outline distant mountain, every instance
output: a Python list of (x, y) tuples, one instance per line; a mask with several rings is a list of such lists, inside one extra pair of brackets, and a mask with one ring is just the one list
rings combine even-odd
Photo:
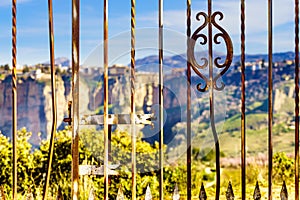
[[(273, 62), (277, 62), (285, 60), (294, 60), (295, 58), (295, 53), (290, 51), (286, 52), (273, 53)], [(246, 62), (251, 62), (264, 59), (266, 61), (268, 61), (268, 54), (246, 54)], [(240, 61), (240, 55), (236, 56), (235, 55), (233, 61)]]
[[(70, 65), (70, 60), (68, 58), (64, 57), (59, 57), (55, 59), (55, 64), (57, 65), (66, 66), (70, 66), (71, 64)], [(50, 64), (50, 61), (46, 61), (48, 62), (46, 62), (42, 64)]]
[[(159, 59), (158, 55), (152, 55), (139, 59), (137, 59), (135, 63), (136, 65), (137, 71), (156, 72), (157, 72), (158, 68), (156, 67), (159, 63)], [(168, 56), (164, 56), (164, 61), (163, 59), (164, 66), (166, 66), (172, 68), (182, 68), (186, 67), (186, 54), (179, 54), (181, 55)], [(273, 56), (273, 62), (277, 62), (285, 60), (293, 60), (295, 56), (294, 52), (288, 51), (290, 52), (286, 52), (274, 53)], [(246, 54), (246, 62), (252, 62), (264, 59), (266, 63), (268, 60), (268, 54)], [(59, 57), (55, 59), (55, 64), (57, 65), (66, 66), (70, 66), (71, 64), (69, 59), (65, 57)], [(204, 57), (208, 57), (207, 52), (201, 51), (203, 52), (196, 52), (196, 58), (201, 58), (200, 56)], [(240, 61), (241, 56), (239, 55), (235, 55), (232, 62), (233, 64)], [(225, 55), (221, 53), (215, 53), (214, 57), (218, 56), (225, 60)], [(50, 62), (48, 61), (44, 63), (42, 64), (49, 64)], [(130, 66), (130, 64), (127, 65)]]
[[(136, 67), (138, 71), (155, 72), (157, 73), (159, 60), (158, 55), (153, 55), (138, 59), (136, 61)], [(166, 66), (172, 68), (182, 68), (186, 67), (186, 63), (187, 61), (185, 53), (180, 55), (170, 56), (165, 56), (163, 62), (165, 67)], [(295, 56), (295, 52), (281, 52), (279, 53), (274, 53), (273, 56), (273, 62), (277, 62), (285, 60), (293, 60)], [(253, 62), (264, 59), (266, 63), (268, 60), (268, 54), (246, 54), (246, 62)], [(207, 52), (196, 52), (196, 59), (198, 58), (200, 61), (201, 57), (201, 56), (206, 58), (208, 57)], [(240, 61), (241, 57), (240, 55), (235, 55), (233, 58), (232, 64), (233, 64)], [(220, 56), (223, 60), (225, 59), (225, 55), (220, 53), (215, 53), (214, 57)]]

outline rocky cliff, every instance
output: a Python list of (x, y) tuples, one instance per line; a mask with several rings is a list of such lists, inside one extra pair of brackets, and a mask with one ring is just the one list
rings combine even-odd
[[(30, 141), (34, 144), (39, 144), (40, 137), (45, 138), (50, 134), (52, 123), (52, 105), (51, 90), (50, 75), (45, 75), (37, 80), (33, 79), (30, 77), (19, 78), (17, 85), (17, 114), (18, 122), (17, 120), (18, 129), (24, 127), (34, 134)], [(4, 80), (0, 82), (0, 114), (1, 112), (0, 128), (1, 132), (7, 136), (11, 136), (12, 130), (12, 99), (11, 76), (7, 76)], [(64, 117), (64, 113), (67, 109), (67, 100), (70, 92), (66, 92), (66, 87), (70, 83), (65, 83), (61, 77), (57, 77), (57, 114), (58, 128), (61, 124)]]
[[(46, 138), (50, 134), (52, 123), (52, 105), (50, 75), (44, 74), (39, 78), (24, 77), (18, 79), (18, 129), (25, 127), (33, 133), (32, 143), (38, 144), (40, 138), (38, 132), (42, 138)], [(173, 129), (177, 123), (186, 122), (186, 79), (184, 74), (169, 74), (164, 77), (164, 110), (165, 124), (164, 128), (165, 134), (165, 142), (168, 143), (175, 137), (176, 133)], [(103, 112), (103, 77), (101, 72), (88, 74), (84, 72), (80, 78), (80, 114), (99, 114)], [(159, 88), (157, 74), (153, 72), (137, 72), (135, 79), (136, 97), (135, 95), (136, 112), (140, 114), (145, 113), (154, 113), (158, 117), (158, 92)], [(130, 75), (126, 74), (110, 74), (109, 79), (109, 95), (110, 113), (130, 113)], [(239, 113), (240, 93), (240, 76), (239, 72), (229, 72), (223, 80), (226, 86), (224, 93), (220, 93), (221, 99), (221, 109), (224, 109), (227, 118)], [(0, 129), (5, 135), (10, 136), (12, 131), (12, 103), (11, 76), (8, 76), (0, 82), (0, 110), (1, 116), (0, 125)], [(281, 75), (274, 78), (274, 113), (281, 112), (288, 114), (293, 111), (293, 95), (294, 91), (292, 81), (280, 80)], [(261, 70), (247, 75), (246, 92), (247, 90), (246, 99), (247, 109), (255, 102), (267, 102), (267, 90), (266, 71)], [(71, 84), (70, 86), (71, 75), (57, 76), (57, 127), (59, 129), (64, 127), (63, 119), (66, 114), (67, 108), (67, 103), (71, 98)], [(204, 94), (197, 91), (196, 86), (200, 80), (196, 77), (192, 77), (192, 120), (203, 123), (209, 123), (209, 102)], [(152, 142), (158, 139), (158, 121), (156, 121), (154, 129), (147, 127), (143, 129), (145, 140)], [(260, 107), (248, 112), (267, 112), (266, 103), (262, 103)]]

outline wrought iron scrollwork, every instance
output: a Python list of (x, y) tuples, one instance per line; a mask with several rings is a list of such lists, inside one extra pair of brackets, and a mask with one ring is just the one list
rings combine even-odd
[[(193, 70), (202, 80), (201, 82), (197, 84), (197, 90), (201, 92), (205, 92), (209, 90), (210, 102), (210, 118), (211, 128), (213, 135), (215, 144), (216, 158), (216, 192), (215, 199), (219, 200), (220, 192), (220, 149), (219, 140), (215, 124), (214, 109), (214, 90), (220, 91), (224, 89), (225, 85), (222, 81), (221, 78), (226, 72), (229, 68), (232, 62), (233, 54), (233, 47), (232, 42), (228, 34), (217, 22), (223, 20), (223, 14), (218, 11), (212, 13), (212, 9), (211, 0), (208, 0), (208, 15), (204, 12), (199, 12), (196, 16), (197, 21), (202, 21), (202, 24), (199, 26), (188, 40), (188, 61)], [(225, 42), (227, 52), (226, 53), (225, 59), (222, 63), (222, 59), (220, 56), (214, 57), (213, 45), (219, 45), (223, 42), (221, 41)], [(197, 62), (195, 52), (195, 48), (197, 41), (201, 41), (198, 43), (203, 46), (207, 46), (208, 50), (208, 55), (202, 55), (197, 59), (202, 62), (200, 63)], [(208, 34), (202, 33), (207, 29)], [(204, 72), (208, 70), (208, 77)]]
[[(225, 85), (222, 81), (218, 81), (225, 73), (229, 68), (231, 64), (233, 56), (233, 47), (232, 42), (228, 33), (216, 22), (222, 20), (224, 16), (221, 12), (218, 11), (208, 15), (204, 12), (199, 12), (196, 16), (197, 21), (202, 21), (202, 17), (204, 19), (202, 23), (196, 30), (191, 37), (189, 42), (189, 46), (188, 61), (190, 62), (191, 66), (194, 71), (204, 82), (197, 85), (197, 89), (201, 92), (205, 92), (211, 87), (216, 90), (220, 91), (224, 89)], [(213, 48), (212, 46), (213, 42), (217, 45), (221, 44), (223, 39), (224, 43), (225, 41), (226, 51), (227, 49), (225, 61), (222, 64), (222, 58), (220, 57), (213, 58), (213, 54), (211, 54)], [(201, 45), (208, 45), (209, 53), (208, 58), (203, 56), (199, 59), (204, 62), (200, 64), (196, 61), (195, 51), (195, 47), (198, 40), (202, 40), (198, 43)], [(212, 68), (215, 67), (221, 70), (215, 75), (211, 74), (212, 80), (209, 79), (211, 78), (206, 76), (199, 70), (203, 70), (208, 67)], [(215, 27), (219, 32), (214, 35), (213, 38), (210, 38), (205, 34), (201, 32), (208, 26)], [(212, 28), (210, 28), (209, 31), (209, 36), (212, 36)], [(210, 63), (210, 59), (214, 61)], [(222, 85), (218, 85), (219, 82)]]

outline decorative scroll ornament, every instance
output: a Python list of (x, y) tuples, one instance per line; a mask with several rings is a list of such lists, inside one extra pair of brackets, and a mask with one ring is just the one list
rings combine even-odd
[[(220, 175), (221, 177), (220, 168), (220, 149), (219, 140), (215, 124), (215, 119), (214, 115), (215, 111), (214, 104), (214, 90), (220, 91), (224, 89), (225, 85), (222, 81), (221, 78), (226, 72), (229, 68), (231, 64), (233, 56), (233, 47), (232, 42), (228, 34), (217, 22), (223, 19), (223, 15), (220, 11), (212, 12), (212, 0), (208, 0), (208, 15), (204, 12), (200, 12), (196, 15), (196, 19), (200, 22), (203, 17), (204, 21), (195, 31), (189, 39), (188, 46), (188, 60), (190, 65), (194, 71), (202, 80), (197, 86), (197, 90), (204, 92), (210, 89), (210, 118), (211, 128), (213, 135), (215, 144), (216, 160), (216, 192), (215, 199), (219, 200), (220, 192)], [(199, 44), (208, 48), (208, 55), (206, 58), (203, 54), (200, 58), (202, 64), (198, 63), (195, 57), (195, 46), (198, 41), (200, 41)], [(222, 57), (214, 57), (213, 48), (214, 45), (219, 45), (223, 42), (221, 41), (225, 42), (226, 50), (227, 50), (225, 59), (222, 63)], [(202, 72), (209, 70), (208, 76)], [(200, 199), (207, 199), (204, 197), (202, 198), (199, 196)], [(207, 34), (203, 33), (207, 29)]]
[[(201, 26), (197, 28), (191, 37), (189, 42), (188, 53), (188, 59), (194, 72), (204, 81), (204, 86), (201, 82), (197, 85), (197, 89), (201, 92), (207, 91), (210, 87), (218, 91), (223, 90), (225, 86), (224, 83), (219, 80), (225, 73), (229, 68), (231, 64), (233, 56), (233, 47), (232, 42), (228, 34), (217, 22), (217, 20), (220, 21), (223, 19), (223, 14), (218, 11), (211, 14), (210, 9), (208, 16), (205, 12), (200, 12), (196, 15), (196, 19), (200, 22), (202, 17), (204, 20)], [(225, 60), (222, 64), (220, 57), (213, 58), (213, 44), (220, 46), (222, 39), (225, 43), (227, 51)], [(201, 64), (198, 63), (195, 57), (195, 46), (198, 40), (202, 40), (198, 43), (203, 46), (208, 45), (209, 52), (208, 53), (208, 58), (203, 56), (199, 59), (204, 62)], [(205, 75), (199, 71), (209, 67), (210, 71), (209, 77), (205, 76)], [(214, 66), (220, 69), (216, 75), (213, 74), (213, 68)], [(208, 36), (201, 31), (208, 27)], [(213, 36), (213, 28), (219, 31)]]

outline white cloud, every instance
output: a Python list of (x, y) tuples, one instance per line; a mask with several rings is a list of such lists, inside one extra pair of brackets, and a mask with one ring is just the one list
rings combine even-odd
[[(267, 18), (268, 10), (266, 1), (256, 0), (252, 0), (246, 2), (246, 29), (249, 34), (267, 31), (267, 24), (268, 20)], [(224, 14), (224, 18), (220, 23), (232, 34), (240, 34), (240, 2), (236, 0), (228, 0), (224, 1), (215, 1), (213, 4), (213, 11), (220, 11)], [(278, 0), (274, 2), (273, 9), (273, 23), (274, 27), (276, 27), (294, 21), (294, 6), (293, 1), (288, 0)], [(186, 13), (185, 9), (181, 10), (168, 10), (164, 11), (164, 22), (166, 26), (174, 28), (177, 30), (185, 30), (186, 18)], [(200, 4), (199, 3), (192, 7), (192, 25), (197, 26), (197, 21), (195, 20), (195, 16), (198, 12), (202, 11), (207, 12), (206, 5)]]
[[(253, 53), (258, 52), (265, 52), (264, 49), (267, 49), (268, 12), (267, 1), (256, 0), (246, 1), (246, 42), (248, 42), (249, 52)], [(274, 42), (274, 51), (278, 51), (292, 50), (294, 40), (293, 38), (293, 34), (282, 34), (285, 32), (293, 32), (294, 17), (294, 2), (290, 0), (276, 0), (273, 5), (273, 20)], [(228, 32), (235, 41), (232, 42), (238, 46), (235, 47), (239, 48), (240, 38), (239, 38), (241, 26), (241, 19), (240, 2), (236, 0), (229, 0), (223, 1), (215, 0), (213, 4), (213, 11), (221, 11), (224, 15), (224, 19), (218, 23)], [(185, 33), (186, 29), (186, 10), (166, 10), (164, 13), (164, 20), (165, 26), (179, 31)], [(201, 11), (207, 12), (207, 6), (200, 2), (192, 6), (192, 31), (201, 24), (195, 20), (195, 15)], [(238, 48), (235, 52), (239, 52)], [(258, 47), (259, 44), (263, 46)]]
[[(268, 12), (267, 1), (255, 0), (250, 0), (252, 1), (247, 1), (246, 6), (246, 30), (249, 34), (267, 31), (268, 20), (267, 16)], [(225, 2), (223, 1), (219, 1), (215, 3), (216, 8), (222, 10), (225, 16), (224, 22), (224, 26), (228, 27), (232, 34), (238, 34), (240, 30), (240, 5), (238, 1), (231, 0)], [(293, 12), (294, 8), (294, 5), (292, 1), (282, 0), (278, 0), (274, 2), (273, 9), (273, 25), (274, 27), (285, 24), (289, 22), (294, 20)]]

